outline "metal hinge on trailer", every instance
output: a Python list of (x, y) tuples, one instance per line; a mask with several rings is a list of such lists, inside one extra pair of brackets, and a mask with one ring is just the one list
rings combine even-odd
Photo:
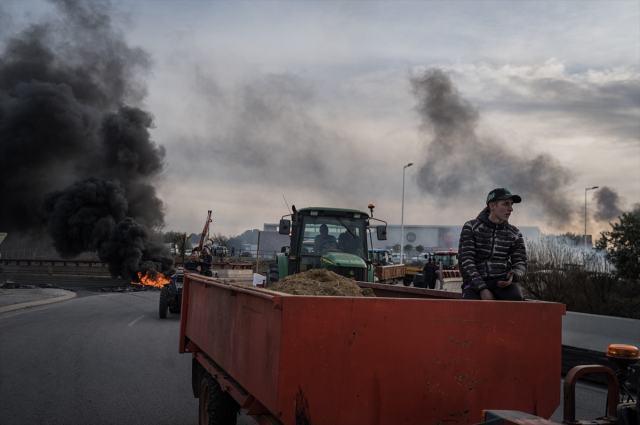
[(260, 425), (283, 425), (258, 399), (247, 391), (211, 359), (201, 353), (194, 353), (193, 355), (198, 361), (211, 375), (220, 385), (222, 389), (228, 393), (240, 406), (240, 411), (244, 414), (251, 417)]

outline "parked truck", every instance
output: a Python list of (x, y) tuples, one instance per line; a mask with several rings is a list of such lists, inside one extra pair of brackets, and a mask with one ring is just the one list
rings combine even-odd
[(549, 418), (560, 404), (561, 327), (565, 306), (555, 302), (462, 301), (459, 293), (356, 281), (361, 288), (371, 288), (377, 298), (295, 296), (187, 273), (184, 280), (179, 346), (180, 352), (192, 354), (192, 390), (199, 403), (200, 424), (235, 424), (238, 411), (253, 417), (260, 424), (471, 424), (480, 422), (483, 409), (510, 409)]
[(388, 249), (369, 249), (369, 254), (372, 259), (372, 261), (374, 268), (374, 279), (377, 283), (392, 284), (402, 281), (405, 273), (405, 267), (402, 263), (396, 265), (391, 262), (390, 255), (392, 251)]

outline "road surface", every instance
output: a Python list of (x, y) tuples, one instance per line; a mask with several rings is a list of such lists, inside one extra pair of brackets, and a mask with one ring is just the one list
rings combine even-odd
[[(178, 354), (179, 316), (171, 313), (167, 319), (158, 319), (158, 292), (108, 293), (84, 291), (83, 296), (64, 302), (0, 315), (0, 416), (3, 425), (22, 424), (196, 424), (198, 403), (191, 391), (191, 356)], [(606, 393), (601, 387), (581, 385), (579, 392), (578, 419), (590, 419), (603, 414)], [(255, 424), (250, 418), (242, 416), (237, 423), (242, 425)], [(561, 407), (553, 418), (561, 422)]]

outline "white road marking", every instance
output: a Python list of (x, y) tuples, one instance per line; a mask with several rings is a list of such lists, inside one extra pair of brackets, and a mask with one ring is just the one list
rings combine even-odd
[(128, 326), (132, 326), (137, 322), (145, 316), (143, 315), (139, 317), (134, 320), (130, 323), (129, 322)]

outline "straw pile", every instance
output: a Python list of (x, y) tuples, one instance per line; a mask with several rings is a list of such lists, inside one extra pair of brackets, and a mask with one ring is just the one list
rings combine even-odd
[(361, 289), (355, 282), (326, 269), (315, 269), (309, 271), (289, 276), (271, 285), (268, 289), (294, 295), (317, 296), (367, 297), (375, 297), (372, 289), (368, 288)]

